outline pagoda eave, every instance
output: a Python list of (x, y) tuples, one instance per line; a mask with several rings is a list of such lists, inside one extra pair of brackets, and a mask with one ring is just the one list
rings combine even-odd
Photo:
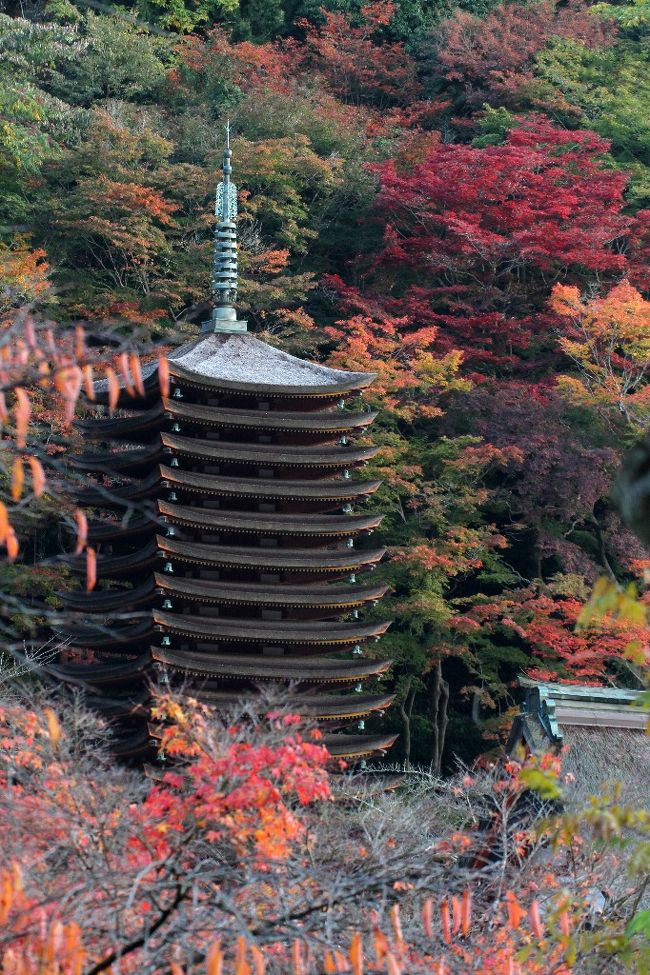
[[(160, 477), (165, 484), (183, 490), (199, 492), (205, 496), (211, 495), (225, 498), (248, 497), (263, 499), (278, 499), (313, 501), (338, 501), (342, 503), (371, 495), (381, 486), (381, 481), (357, 481), (350, 479), (313, 481), (307, 480), (276, 480), (268, 478), (231, 478), (218, 475), (202, 474), (185, 471), (179, 468), (160, 465)], [(147, 485), (143, 484), (139, 494), (136, 490), (116, 489), (113, 494), (121, 498), (144, 497)]]
[(159, 551), (170, 557), (206, 566), (215, 565), (231, 568), (254, 570), (274, 569), (279, 571), (324, 574), (331, 572), (352, 573), (377, 564), (385, 553), (386, 549), (366, 550), (345, 549), (332, 551), (326, 550), (275, 548), (246, 548), (242, 546), (226, 546), (187, 542), (157, 535), (156, 540)]
[(389, 750), (397, 739), (398, 734), (386, 735), (351, 735), (341, 734), (339, 735), (325, 735), (322, 743), (333, 758), (356, 759), (381, 754)]
[(80, 612), (108, 612), (115, 609), (130, 609), (149, 604), (155, 593), (154, 580), (148, 580), (140, 586), (131, 589), (99, 590), (90, 592), (82, 591), (58, 592), (57, 596), (68, 609)]
[(269, 429), (279, 433), (298, 433), (341, 434), (369, 426), (377, 416), (376, 412), (353, 413), (339, 410), (334, 413), (317, 411), (295, 412), (251, 410), (241, 410), (190, 403), (175, 399), (163, 399), (164, 410), (170, 418), (209, 427), (222, 427), (231, 429), (246, 428), (257, 430)]
[(331, 622), (325, 627), (310, 622), (247, 620), (243, 619), (231, 620), (220, 618), (199, 618), (153, 610), (153, 620), (163, 631), (203, 639), (207, 638), (215, 641), (275, 643), (279, 644), (308, 643), (315, 646), (335, 645), (350, 645), (381, 637), (389, 628), (390, 622), (362, 624)]
[(302, 515), (248, 512), (236, 512), (213, 509), (197, 508), (160, 501), (158, 505), (159, 513), (168, 521), (174, 524), (185, 525), (202, 529), (206, 531), (220, 531), (247, 534), (296, 535), (321, 537), (334, 536), (339, 537), (352, 536), (373, 531), (380, 525), (383, 519), (383, 515), (352, 515), (316, 517), (306, 518)]
[(362, 447), (353, 449), (338, 447), (300, 445), (296, 446), (280, 446), (275, 444), (237, 443), (196, 439), (175, 434), (161, 433), (162, 444), (169, 452), (182, 456), (189, 456), (206, 461), (218, 461), (224, 463), (280, 467), (321, 468), (348, 468), (366, 463), (378, 453), (379, 447)]
[(279, 681), (286, 684), (289, 680), (299, 683), (352, 683), (372, 678), (384, 673), (390, 668), (392, 661), (351, 660), (341, 660), (308, 656), (298, 657), (228, 654), (211, 654), (177, 651), (173, 649), (151, 646), (151, 653), (155, 661), (187, 674), (228, 679), (259, 681)]
[(377, 601), (385, 595), (389, 587), (384, 585), (356, 589), (353, 585), (339, 586), (335, 584), (323, 585), (284, 585), (280, 591), (277, 586), (250, 583), (209, 581), (185, 579), (171, 574), (155, 574), (155, 583), (161, 593), (167, 593), (198, 602), (240, 606), (245, 605), (304, 607), (312, 607), (316, 609), (333, 609), (350, 610)]

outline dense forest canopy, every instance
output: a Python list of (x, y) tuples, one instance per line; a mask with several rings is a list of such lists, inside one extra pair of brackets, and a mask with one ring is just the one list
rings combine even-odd
[[(630, 583), (650, 564), (642, 544), (622, 524), (609, 492), (623, 452), (648, 425), (649, 305), (645, 297), (650, 246), (649, 17), (645, 6), (538, 0), (497, 3), (486, 0), (400, 0), (363, 5), (355, 0), (152, 0), (119, 4), (29, 1), (0, 12), (0, 314), (6, 328), (23, 305), (62, 324), (80, 322), (98, 343), (107, 323), (136, 344), (172, 342), (195, 332), (208, 307), (214, 196), (226, 117), (231, 119), (240, 215), (242, 314), (262, 336), (304, 356), (379, 374), (367, 398), (382, 409), (374, 435), (382, 449), (372, 468), (385, 482), (373, 503), (387, 514), (380, 532), (391, 553), (381, 572), (393, 588), (387, 609), (396, 621), (380, 648), (391, 657), (398, 704), (390, 720), (401, 733), (402, 757), (440, 769), (489, 749), (506, 727), (517, 695), (517, 673), (638, 687), (637, 665), (624, 652), (637, 633), (632, 623), (598, 623), (574, 632), (581, 605), (600, 575)], [(45, 500), (37, 517), (17, 523), (22, 553), (2, 582), (50, 599), (53, 571), (42, 569), (38, 584), (21, 582), (29, 564), (52, 554), (61, 543)], [(64, 416), (37, 401), (36, 418), (58, 430)]]

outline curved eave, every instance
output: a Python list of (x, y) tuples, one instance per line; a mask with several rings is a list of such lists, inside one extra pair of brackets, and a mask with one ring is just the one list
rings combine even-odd
[(66, 608), (74, 611), (85, 612), (107, 612), (115, 609), (126, 610), (144, 604), (150, 603), (155, 591), (154, 580), (147, 580), (143, 585), (130, 589), (121, 589), (105, 591), (81, 592), (77, 591), (69, 592), (58, 592), (57, 594)]
[(210, 441), (163, 432), (161, 436), (162, 445), (175, 454), (194, 457), (207, 461), (216, 461), (235, 464), (257, 464), (261, 466), (315, 468), (343, 468), (362, 464), (373, 458), (379, 451), (379, 447), (337, 447), (289, 446), (270, 444), (242, 444), (225, 441)]
[[(152, 542), (135, 552), (116, 556), (99, 556), (97, 560), (97, 568), (98, 576), (105, 578), (115, 575), (126, 575), (136, 572), (140, 572), (149, 567), (155, 565), (159, 557), (156, 545)], [(74, 555), (65, 555), (60, 558), (71, 570), (82, 574), (86, 572), (86, 559), (85, 555), (78, 556)]]
[(320, 549), (273, 549), (224, 546), (187, 542), (157, 536), (157, 543), (161, 551), (166, 555), (199, 564), (210, 565), (220, 565), (233, 568), (272, 569), (291, 571), (321, 572), (336, 571), (361, 571), (363, 567), (373, 565), (380, 561), (386, 551), (384, 548), (371, 551), (357, 551), (350, 549), (338, 552), (324, 551)]
[(167, 632), (219, 642), (256, 642), (272, 644), (309, 644), (315, 646), (339, 646), (343, 647), (379, 637), (385, 633), (389, 626), (389, 622), (362, 624), (331, 622), (326, 626), (300, 621), (270, 621), (239, 619), (235, 620), (219, 618), (199, 618), (153, 610), (153, 622)]
[(154, 516), (148, 516), (140, 513), (133, 516), (114, 521), (102, 520), (95, 520), (90, 522), (88, 530), (88, 540), (97, 543), (113, 541), (124, 538), (134, 537), (151, 532), (160, 527), (159, 519)]
[[(348, 694), (342, 695), (299, 695), (288, 699), (289, 712), (321, 721), (354, 721), (388, 709), (394, 701), (395, 694), (379, 695)], [(213, 690), (202, 688), (192, 691), (192, 696), (205, 705), (231, 707), (242, 701), (242, 694), (235, 691)]]
[(392, 661), (343, 661), (309, 657), (269, 657), (253, 655), (220, 655), (193, 653), (185, 653), (167, 648), (151, 647), (151, 653), (155, 661), (187, 674), (206, 677), (217, 677), (228, 679), (313, 683), (349, 683), (371, 678), (387, 672)]
[(148, 643), (154, 632), (151, 620), (148, 619), (137, 624), (128, 626), (89, 626), (74, 628), (56, 629), (57, 636), (69, 647), (91, 648), (95, 650), (107, 650), (118, 647), (124, 651), (127, 647), (143, 643)]
[(391, 748), (398, 736), (397, 734), (389, 735), (341, 735), (325, 735), (322, 742), (333, 758), (346, 758), (353, 759), (367, 757), (385, 752)]
[[(220, 377), (215, 378), (200, 374), (177, 363), (173, 358), (169, 358), (169, 374), (179, 385), (208, 390), (221, 390), (232, 393), (249, 395), (253, 393), (268, 397), (285, 397), (305, 399), (314, 398), (337, 398), (346, 393), (358, 392), (367, 387), (375, 380), (377, 374), (346, 373), (342, 371), (336, 381), (325, 384), (298, 385), (290, 384), (267, 383), (256, 381), (235, 381)], [(330, 370), (333, 374), (336, 370)]]
[[(327, 501), (344, 501), (370, 495), (381, 487), (381, 481), (357, 481), (349, 479), (315, 481), (303, 480), (278, 480), (261, 478), (240, 478), (196, 473), (160, 465), (160, 479), (181, 489), (200, 492), (207, 495), (217, 495), (221, 497), (238, 497), (245, 496), (258, 498)], [(114, 491), (117, 496), (123, 496)]]
[(108, 718), (117, 717), (148, 717), (150, 710), (149, 706), (150, 696), (147, 689), (134, 697), (120, 698), (88, 694), (84, 695), (84, 704), (104, 717)]
[(266, 606), (311, 607), (318, 609), (340, 608), (344, 610), (362, 606), (369, 602), (375, 602), (385, 595), (389, 587), (385, 585), (357, 588), (353, 586), (323, 585), (269, 585), (235, 582), (215, 582), (185, 579), (171, 574), (155, 573), (155, 585), (164, 592), (186, 597), (194, 601), (213, 604)]
[(334, 536), (338, 537), (351, 536), (374, 530), (381, 523), (383, 516), (379, 515), (365, 516), (356, 515), (340, 516), (323, 516), (271, 514), (264, 514), (253, 512), (239, 512), (214, 509), (196, 508), (160, 501), (158, 505), (159, 513), (172, 523), (191, 526), (206, 530), (260, 534), (312, 536)]
[(152, 740), (147, 727), (145, 727), (131, 734), (131, 735), (118, 737), (111, 740), (109, 745), (111, 753), (120, 758), (139, 758), (155, 750), (155, 745)]
[(108, 473), (116, 471), (125, 472), (149, 467), (158, 461), (162, 459), (164, 453), (160, 442), (155, 442), (147, 447), (140, 449), (105, 451), (94, 453), (87, 453), (72, 459), (72, 465), (77, 468), (89, 472)]
[(151, 663), (151, 658), (148, 651), (134, 660), (106, 663), (48, 665), (46, 671), (64, 682), (83, 683), (91, 686), (106, 684), (118, 684), (144, 677)]
[(137, 480), (125, 485), (115, 486), (102, 486), (98, 485), (88, 488), (74, 489), (74, 494), (79, 504), (91, 506), (104, 506), (109, 507), (129, 502), (143, 500), (153, 496), (156, 492), (160, 483), (160, 475), (157, 469), (145, 479)]
[(162, 403), (158, 402), (151, 408), (126, 417), (98, 418), (93, 418), (85, 420), (77, 420), (74, 425), (86, 438), (94, 440), (108, 440), (126, 437), (132, 438), (134, 442), (139, 442), (145, 435), (149, 436), (161, 428), (165, 412)]
[(177, 399), (163, 399), (163, 405), (166, 413), (172, 418), (202, 425), (228, 428), (269, 429), (278, 432), (291, 432), (342, 433), (369, 426), (377, 416), (377, 412), (350, 413), (343, 410), (300, 412), (249, 410), (241, 410), (188, 403)]

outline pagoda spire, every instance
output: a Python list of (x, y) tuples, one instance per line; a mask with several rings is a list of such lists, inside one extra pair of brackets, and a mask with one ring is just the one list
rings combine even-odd
[(238, 320), (234, 304), (237, 296), (238, 267), (237, 254), (237, 186), (231, 182), (232, 167), (231, 163), (232, 153), (230, 142), (230, 120), (226, 124), (226, 138), (223, 155), (222, 168), (223, 179), (217, 186), (215, 205), (215, 215), (217, 219), (215, 234), (212, 279), (213, 311), (210, 319), (202, 325), (202, 332), (246, 332), (247, 322)]

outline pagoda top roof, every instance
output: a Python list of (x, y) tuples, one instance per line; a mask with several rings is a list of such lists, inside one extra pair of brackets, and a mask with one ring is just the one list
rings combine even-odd
[[(245, 394), (258, 393), (269, 396), (306, 397), (333, 397), (362, 390), (374, 381), (377, 374), (336, 369), (296, 357), (248, 333), (213, 333), (203, 334), (177, 348), (168, 355), (169, 374), (180, 384)], [(146, 391), (150, 395), (158, 386), (158, 361), (143, 366), (142, 373)], [(98, 402), (104, 402), (108, 394), (108, 380), (99, 380), (94, 387)]]
[(336, 395), (343, 392), (360, 390), (371, 384), (375, 377), (373, 373), (344, 371), (304, 360), (283, 351), (247, 333), (237, 334), (209, 333), (175, 350), (168, 356), (170, 375), (191, 384), (245, 392), (264, 392), (270, 395)]

